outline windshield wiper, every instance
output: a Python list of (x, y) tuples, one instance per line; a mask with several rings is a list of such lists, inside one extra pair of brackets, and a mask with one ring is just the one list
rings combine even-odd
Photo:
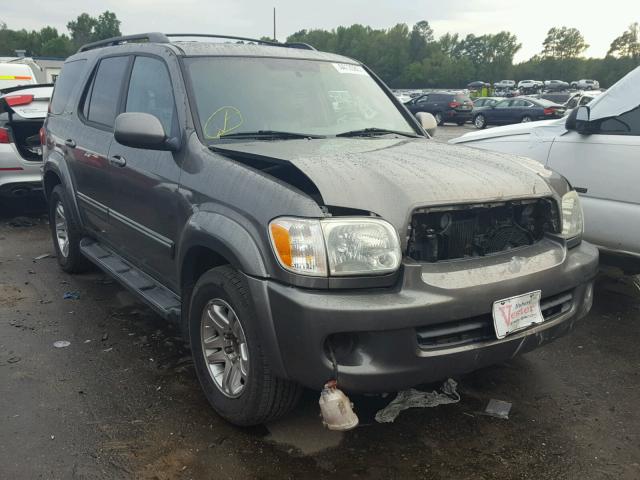
[(392, 134), (404, 136), (413, 138), (417, 138), (418, 135), (411, 133), (380, 128), (373, 127), (362, 129), (349, 131), (337, 134), (336, 137), (362, 137), (379, 136), (383, 135)]
[(228, 133), (220, 135), (220, 139), (236, 138), (239, 139), (245, 138), (258, 139), (264, 139), (268, 140), (275, 139), (313, 139), (326, 138), (325, 136), (319, 135), (284, 131), (268, 130), (257, 130), (259, 131), (239, 132)]

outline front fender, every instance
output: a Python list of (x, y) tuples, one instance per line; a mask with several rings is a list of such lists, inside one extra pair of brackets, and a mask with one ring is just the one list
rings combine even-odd
[[(203, 211), (197, 211), (190, 217), (181, 235), (177, 257), (179, 261), (178, 265), (182, 265), (187, 254), (192, 247), (206, 247), (219, 254), (229, 261), (234, 268), (250, 276), (264, 278), (269, 277), (262, 254), (257, 246), (257, 242), (245, 228), (230, 218), (218, 213)], [(180, 282), (182, 283), (182, 272), (180, 272)]]

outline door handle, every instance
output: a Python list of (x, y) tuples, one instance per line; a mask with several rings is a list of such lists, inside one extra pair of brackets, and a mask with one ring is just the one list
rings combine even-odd
[(65, 145), (70, 148), (75, 148), (76, 146), (76, 142), (72, 139), (66, 139), (65, 141)]
[(126, 164), (126, 159), (123, 157), (119, 155), (115, 155), (115, 156), (110, 157), (109, 162), (111, 165), (119, 167), (124, 167)]

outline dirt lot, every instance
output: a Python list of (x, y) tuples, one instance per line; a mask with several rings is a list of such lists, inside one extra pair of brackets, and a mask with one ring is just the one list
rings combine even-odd
[[(72, 277), (59, 271), (55, 258), (33, 259), (52, 250), (48, 227), (37, 202), (30, 209), (2, 207), (0, 222), (0, 479), (121, 479), (289, 478), (562, 479), (640, 479), (640, 348), (640, 290), (630, 279), (607, 276), (599, 280), (593, 312), (581, 322), (573, 334), (515, 360), (456, 379), (462, 399), (458, 404), (404, 411), (392, 424), (376, 424), (372, 415), (391, 398), (353, 397), (362, 426), (345, 434), (324, 430), (318, 417), (318, 392), (308, 392), (299, 408), (287, 419), (260, 428), (240, 429), (226, 424), (210, 409), (200, 391), (188, 352), (183, 348), (175, 330), (98, 271)], [(491, 398), (513, 402), (510, 418), (505, 420), (479, 415)], [(460, 128), (445, 126), (438, 130), (439, 141), (460, 134)], [(78, 292), (79, 299), (63, 299), (65, 292)], [(54, 341), (70, 341), (67, 348), (54, 348)], [(21, 221), (10, 220), (26, 213), (30, 215)]]

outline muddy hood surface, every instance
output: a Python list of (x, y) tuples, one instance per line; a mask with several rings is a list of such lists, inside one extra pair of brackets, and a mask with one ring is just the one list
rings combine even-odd
[(428, 139), (332, 138), (328, 139), (247, 142), (216, 145), (215, 151), (237, 159), (243, 157), (275, 162), (288, 162), (305, 174), (317, 186), (325, 205), (353, 208), (373, 212), (390, 221), (399, 229), (405, 226), (412, 210), (417, 207), (493, 201), (550, 195), (551, 189), (543, 177), (551, 175), (539, 163), (511, 155), (437, 143)]

